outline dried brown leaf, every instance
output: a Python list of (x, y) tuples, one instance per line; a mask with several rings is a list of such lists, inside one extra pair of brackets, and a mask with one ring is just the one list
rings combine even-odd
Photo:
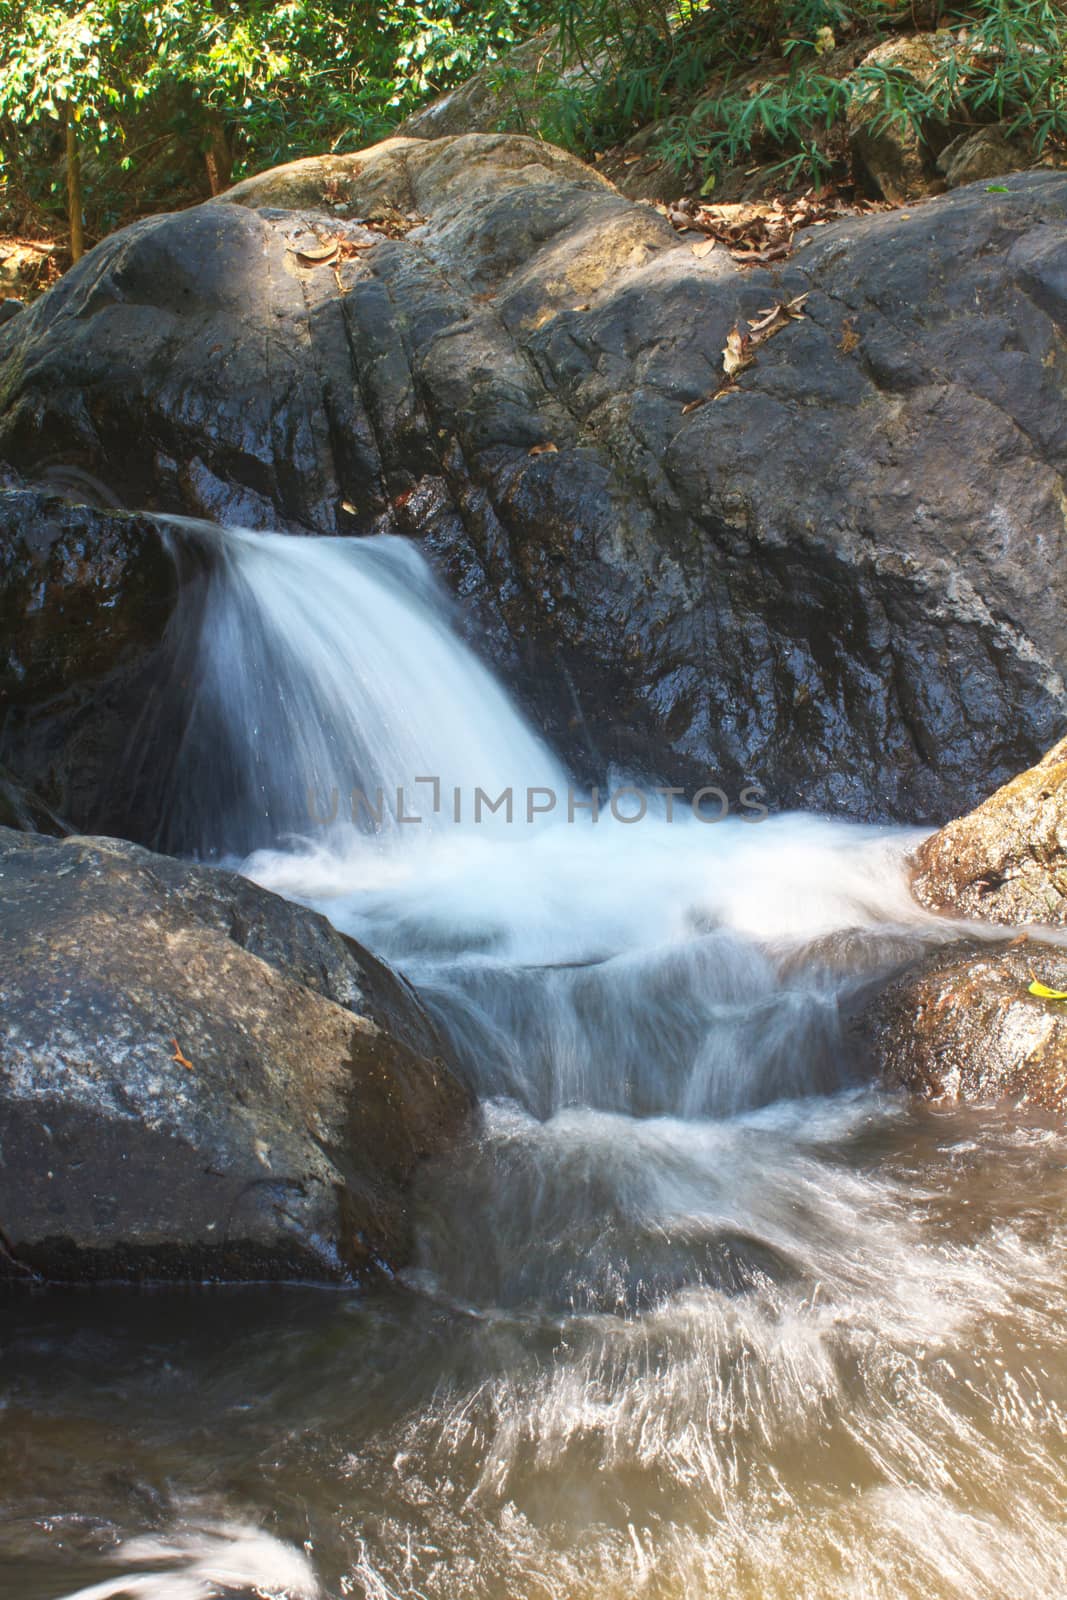
[(174, 1053), (170, 1059), (190, 1071), (194, 1070), (193, 1064), (183, 1053), (176, 1038), (172, 1038), (171, 1042), (174, 1049)]
[(734, 378), (738, 373), (745, 370), (753, 364), (754, 359), (750, 336), (736, 326), (728, 335), (726, 345), (722, 352), (722, 364), (724, 373), (728, 379)]
[(838, 349), (845, 354), (849, 354), (861, 343), (861, 337), (852, 323), (851, 319), (845, 318), (842, 323), (841, 337), (838, 344)]
[(336, 259), (340, 251), (340, 240), (336, 239), (321, 242), (315, 246), (291, 246), (300, 263), (308, 266), (326, 264)]

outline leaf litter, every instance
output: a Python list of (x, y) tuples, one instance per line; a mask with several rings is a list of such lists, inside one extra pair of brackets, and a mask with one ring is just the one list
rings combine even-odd
[(803, 308), (808, 296), (806, 292), (787, 301), (780, 301), (759, 313), (756, 319), (749, 319), (747, 330), (738, 323), (728, 335), (722, 354), (722, 367), (724, 376), (715, 390), (684, 405), (681, 414), (686, 415), (738, 389), (738, 378), (742, 372), (755, 365), (757, 349), (777, 333), (805, 315)]

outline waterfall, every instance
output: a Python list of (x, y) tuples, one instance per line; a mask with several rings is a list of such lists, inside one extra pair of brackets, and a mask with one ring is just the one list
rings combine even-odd
[[(512, 1098), (540, 1117), (574, 1105), (630, 1114), (725, 1115), (786, 1096), (827, 1091), (847, 1080), (838, 1022), (841, 994), (862, 981), (833, 941), (860, 931), (868, 941), (867, 966), (897, 960), (917, 918), (898, 865), (907, 834), (792, 816), (755, 822), (740, 815), (712, 824), (690, 808), (628, 785), (628, 810), (598, 814), (456, 629), (453, 609), (415, 545), (396, 538), (312, 539), (172, 522), (174, 539), (209, 551), (207, 592), (191, 592), (177, 619), (187, 717), (168, 810), (181, 839), (199, 850), (221, 849), (262, 884), (321, 908), (342, 928), (406, 971), (438, 1016), (480, 1095)], [(513, 796), (511, 811), (475, 810), (476, 793)]]
[[(846, 1023), (865, 986), (927, 942), (959, 931), (913, 904), (903, 863), (916, 834), (795, 815), (707, 823), (685, 806), (650, 805), (638, 823), (566, 807), (479, 818), (444, 803), (451, 788), (566, 791), (569, 777), (455, 629), (453, 610), (412, 545), (300, 539), (180, 523), (172, 535), (191, 572), (174, 630), (172, 700), (187, 718), (169, 775), (169, 810), (188, 849), (225, 855), (258, 882), (315, 906), (414, 980), (483, 1104), (459, 1150), (421, 1172), (413, 1203), (415, 1259), (400, 1281), (341, 1297), (181, 1302), (146, 1296), (100, 1303), (94, 1337), (64, 1335), (62, 1306), (41, 1296), (42, 1332), (14, 1354), (14, 1412), (34, 1399), (46, 1423), (18, 1516), (0, 1528), (0, 1558), (51, 1539), (70, 1600), (148, 1594), (207, 1600), (226, 1593), (412, 1600), (644, 1595), (970, 1600), (1067, 1593), (1063, 1530), (1067, 1231), (1062, 1226), (1067, 1143), (1061, 1130), (970, 1109), (918, 1109), (871, 1084)], [(381, 817), (308, 814), (353, 787), (406, 794)], [(79, 1447), (63, 1457), (64, 1501), (85, 1517), (41, 1518), (66, 1430)], [(110, 1470), (129, 1437), (129, 1472)]]
[(165, 523), (175, 544), (198, 546), (209, 554), (206, 585), (186, 595), (173, 625), (172, 649), (182, 657), (184, 731), (167, 806), (169, 836), (188, 848), (242, 853), (255, 844), (349, 829), (390, 833), (449, 825), (458, 788), (471, 805), (476, 786), (492, 801), (507, 787), (567, 792), (566, 773), (513, 707), (505, 691), (453, 628), (449, 604), (414, 545), (397, 537), (312, 539), (227, 528), (173, 517)]

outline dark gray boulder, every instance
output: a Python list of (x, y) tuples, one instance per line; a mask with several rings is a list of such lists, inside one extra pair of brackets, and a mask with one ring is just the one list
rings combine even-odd
[[(654, 209), (630, 203), (581, 163), (530, 139), (478, 133), (433, 141), (396, 139), (357, 156), (313, 159), (241, 183), (223, 201), (139, 223), (97, 246), (55, 289), (0, 333), (0, 451), (28, 472), (62, 460), (101, 475), (132, 504), (312, 532), (415, 534), (478, 620), (493, 657), (585, 776), (615, 762), (676, 783), (760, 781), (772, 801), (878, 817), (936, 821), (965, 809), (1048, 747), (1067, 725), (1067, 693), (1060, 668), (1067, 571), (1064, 468), (1067, 443), (1067, 175), (1039, 171), (1007, 179), (1000, 194), (978, 184), (906, 211), (824, 226), (786, 264), (744, 271), (718, 251), (699, 259)], [(733, 392), (713, 401), (728, 333), (780, 301), (806, 294), (802, 316), (766, 343)], [(317, 240), (340, 240), (331, 260), (300, 254)]]
[(62, 815), (83, 828), (136, 833), (150, 831), (144, 786), (175, 737), (174, 719), (158, 716), (173, 672), (164, 638), (178, 591), (178, 572), (159, 525), (148, 518), (72, 504), (45, 490), (0, 487), (0, 763), (10, 770), (0, 780), (0, 822), (51, 831)]
[(117, 841), (76, 837), (61, 841), (0, 829), (0, 1275), (61, 1281), (112, 1279), (306, 1279), (341, 1281), (404, 1262), (409, 1246), (408, 1188), (419, 1160), (443, 1149), (468, 1117), (470, 1098), (451, 1073), (434, 1026), (405, 982), (314, 914), (229, 873), (190, 866)]
[(60, 837), (73, 833), (74, 829), (38, 796), (32, 789), (4, 767), (0, 766), (0, 826), (25, 832), (46, 834)]

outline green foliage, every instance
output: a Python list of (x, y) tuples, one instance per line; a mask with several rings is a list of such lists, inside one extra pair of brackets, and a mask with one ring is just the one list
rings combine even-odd
[(58, 130), (70, 117), (97, 179), (86, 198), (97, 227), (111, 223), (125, 202), (117, 176), (145, 144), (164, 139), (177, 154), (176, 171), (194, 184), (203, 178), (185, 157), (205, 154), (234, 176), (315, 151), (352, 149), (382, 137), (422, 100), (468, 74), (495, 52), (505, 49), (536, 21), (536, 1), (417, 0), (376, 11), (339, 0), (145, 0), (135, 4), (125, 0), (0, 0), (0, 154), (6, 176), (39, 205), (57, 207), (61, 181), (56, 165)]
[(637, 0), (557, 0), (556, 12), (564, 45), (556, 93), (546, 108), (543, 131), (583, 153), (623, 140), (645, 123), (661, 123), (657, 151), (681, 172), (698, 172), (710, 185), (717, 171), (752, 161), (779, 168), (787, 181), (824, 178), (843, 160), (845, 119), (853, 103), (872, 107), (876, 127), (904, 123), (923, 137), (937, 126), (954, 129), (1002, 120), (1010, 133), (1028, 137), (1036, 156), (1051, 142), (1067, 144), (1067, 14), (1058, 0), (980, 0), (972, 5), (929, 4), (920, 22), (942, 27), (943, 54), (931, 81), (924, 85), (902, 69), (872, 64), (824, 70), (825, 58), (851, 39), (885, 36), (915, 27), (917, 9), (887, 0), (796, 0), (778, 5), (756, 0), (686, 0), (668, 17)]
[[(208, 185), (308, 153), (353, 150), (384, 136), (418, 105), (493, 60), (501, 125), (523, 128), (588, 156), (655, 124), (659, 151), (680, 171), (710, 183), (726, 168), (754, 163), (779, 167), (788, 180), (831, 173), (845, 157), (843, 130), (851, 106), (869, 105), (879, 124), (905, 124), (921, 133), (999, 120), (1039, 152), (1067, 141), (1067, 18), (1062, 0), (783, 0), (391, 0), (383, 11), (330, 0), (0, 0), (0, 180), (31, 209), (63, 210), (65, 124), (75, 126), (90, 233), (99, 233), (137, 211), (199, 198)], [(854, 64), (866, 41), (918, 28), (943, 28), (940, 64), (925, 86), (898, 67)], [(508, 47), (547, 23), (544, 52), (509, 63)]]

